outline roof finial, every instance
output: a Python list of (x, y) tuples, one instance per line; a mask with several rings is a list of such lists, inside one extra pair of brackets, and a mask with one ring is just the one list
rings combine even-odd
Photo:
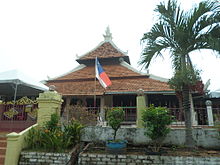
[(103, 35), (106, 42), (107, 41), (111, 41), (112, 39), (112, 32), (111, 34), (110, 29), (108, 25), (105, 32), (106, 34)]
[(76, 59), (79, 59), (79, 57), (77, 53), (76, 55)]

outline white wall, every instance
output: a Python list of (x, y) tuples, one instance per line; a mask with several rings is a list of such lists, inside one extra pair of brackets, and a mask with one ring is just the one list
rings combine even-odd
[[(206, 148), (219, 148), (220, 146), (220, 139), (217, 139), (218, 133), (216, 129), (212, 128), (208, 129), (208, 128), (204, 129), (200, 128), (194, 128), (193, 131), (194, 140), (196, 140), (197, 147), (198, 146), (200, 146)], [(117, 133), (116, 139), (124, 139), (134, 144), (147, 144), (151, 140), (144, 135), (145, 129), (143, 128), (120, 128)], [(95, 141), (105, 141), (108, 139), (112, 139), (113, 137), (113, 131), (110, 127), (106, 127), (90, 126), (85, 128), (84, 134), (82, 136), (82, 141), (86, 141), (88, 142)], [(165, 144), (184, 145), (185, 141), (185, 129), (177, 128), (179, 129), (172, 129), (171, 131), (166, 138), (164, 142)]]

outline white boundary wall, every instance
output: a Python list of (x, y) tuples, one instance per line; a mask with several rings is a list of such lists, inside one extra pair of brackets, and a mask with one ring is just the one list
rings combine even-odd
[[(218, 131), (214, 128), (194, 128), (193, 131), (193, 136), (197, 146), (203, 147), (206, 148), (220, 148), (220, 139), (216, 138), (218, 135)], [(113, 137), (113, 130), (109, 127), (93, 126), (89, 126), (84, 129), (82, 137), (82, 141), (91, 142), (91, 141), (96, 142), (105, 141), (108, 139), (112, 139)], [(124, 139), (134, 144), (146, 144), (150, 142), (150, 141), (151, 140), (144, 135), (145, 129), (143, 128), (120, 128), (117, 133), (116, 139)], [(164, 142), (165, 144), (170, 145), (170, 144), (177, 145), (184, 145), (185, 143), (185, 129), (183, 128), (176, 128), (171, 130), (171, 131), (166, 138)]]

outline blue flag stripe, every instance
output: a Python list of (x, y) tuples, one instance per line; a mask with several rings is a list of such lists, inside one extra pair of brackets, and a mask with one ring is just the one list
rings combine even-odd
[(99, 76), (103, 71), (104, 73), (104, 71), (98, 60), (97, 61), (98, 70)]

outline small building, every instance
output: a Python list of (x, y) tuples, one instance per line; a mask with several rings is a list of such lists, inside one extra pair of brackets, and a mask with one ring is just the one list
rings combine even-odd
[[(47, 80), (47, 86), (51, 85), (55, 86), (57, 91), (63, 95), (64, 103), (66, 105), (73, 105), (80, 101), (84, 106), (89, 107), (95, 107), (102, 110), (105, 107), (115, 107), (120, 106), (126, 108), (126, 121), (136, 121), (136, 101), (137, 91), (140, 90), (145, 94), (147, 104), (153, 104), (157, 106), (166, 106), (170, 108), (178, 108), (178, 101), (175, 95), (175, 91), (169, 87), (167, 81), (169, 80), (150, 74), (146, 73), (142, 73), (137, 70), (130, 65), (130, 61), (129, 57), (126, 52), (121, 50), (113, 43), (111, 34), (108, 27), (104, 36), (104, 40), (100, 43), (92, 50), (79, 57), (76, 61), (80, 64), (71, 71), (53, 79)], [(96, 57), (97, 57), (104, 70), (109, 77), (112, 83), (112, 85), (106, 88), (106, 89), (102, 87), (98, 80), (95, 80), (95, 61)]]

